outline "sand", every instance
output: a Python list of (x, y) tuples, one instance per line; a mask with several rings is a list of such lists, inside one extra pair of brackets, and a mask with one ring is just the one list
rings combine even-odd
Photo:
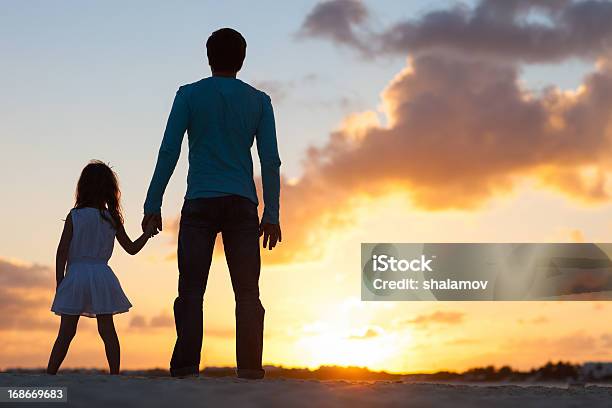
[[(314, 380), (274, 379), (258, 381), (241, 380), (232, 378), (208, 378), (176, 379), (165, 377), (151, 378), (131, 376), (115, 376), (88, 374), (69, 374), (55, 376), (1, 373), (0, 378), (0, 387), (21, 386), (62, 386), (68, 388), (68, 404), (57, 403), (51, 404), (37, 403), (30, 406), (117, 407), (177, 407), (200, 406), (253, 407), (340, 407), (347, 406), (351, 408), (376, 406), (429, 407), (569, 407), (612, 407), (612, 387), (591, 386), (570, 389), (559, 387), (507, 385), (487, 386), (393, 382), (318, 381)], [(30, 405), (21, 403), (15, 406), (24, 407)]]

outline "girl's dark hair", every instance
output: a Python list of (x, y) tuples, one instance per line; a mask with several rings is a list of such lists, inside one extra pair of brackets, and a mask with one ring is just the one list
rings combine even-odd
[[(98, 160), (92, 160), (82, 171), (79, 179), (77, 185), (75, 197), (75, 208), (93, 207), (99, 210), (102, 217), (116, 228), (123, 225), (123, 218), (120, 200), (121, 195), (116, 174), (108, 165)], [(111, 219), (109, 219), (105, 209), (110, 215)]]

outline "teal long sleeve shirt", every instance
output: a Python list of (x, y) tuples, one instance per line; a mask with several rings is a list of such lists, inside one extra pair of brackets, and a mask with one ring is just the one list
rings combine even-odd
[(255, 139), (260, 160), (263, 189), (264, 209), (262, 222), (279, 224), (280, 168), (281, 163), (278, 151), (273, 110), (270, 97), (264, 93), (236, 78), (212, 76), (191, 84), (182, 86), (177, 91), (164, 134), (155, 169), (148, 191), (144, 207), (145, 214), (160, 213), (164, 191), (179, 159), (184, 133), (188, 133), (189, 159), (186, 199), (223, 196), (233, 194), (243, 196), (258, 204), (258, 200), (253, 175), (251, 148)]

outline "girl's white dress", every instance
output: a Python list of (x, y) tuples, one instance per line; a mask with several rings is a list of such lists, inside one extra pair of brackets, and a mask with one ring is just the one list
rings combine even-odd
[[(93, 317), (99, 314), (114, 314), (126, 312), (132, 306), (122, 289), (116, 276), (108, 265), (108, 261), (112, 254), (116, 232), (111, 223), (103, 218), (97, 208), (87, 208), (74, 209), (70, 212), (72, 220), (73, 232), (69, 252), (65, 277), (57, 289), (51, 310), (57, 314), (78, 315)], [(106, 212), (109, 220), (111, 215)]]

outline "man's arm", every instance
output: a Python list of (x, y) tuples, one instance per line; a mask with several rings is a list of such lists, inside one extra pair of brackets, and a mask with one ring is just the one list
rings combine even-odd
[(163, 195), (180, 156), (181, 146), (184, 134), (188, 127), (189, 115), (189, 110), (184, 89), (182, 86), (177, 92), (174, 101), (168, 120), (159, 152), (155, 170), (149, 186), (144, 207), (145, 216), (142, 224), (143, 232), (145, 229), (145, 225), (149, 222), (154, 222), (158, 229), (162, 230), (161, 219), (161, 210)]
[(262, 99), (262, 116), (256, 133), (258, 155), (261, 163), (262, 182), (263, 186), (264, 210), (261, 223), (260, 234), (264, 234), (264, 248), (269, 243), (269, 249), (273, 249), (277, 242), (282, 240), (279, 219), (280, 181), (280, 168), (281, 162), (278, 151), (274, 116), (272, 104), (269, 96), (263, 94)]

